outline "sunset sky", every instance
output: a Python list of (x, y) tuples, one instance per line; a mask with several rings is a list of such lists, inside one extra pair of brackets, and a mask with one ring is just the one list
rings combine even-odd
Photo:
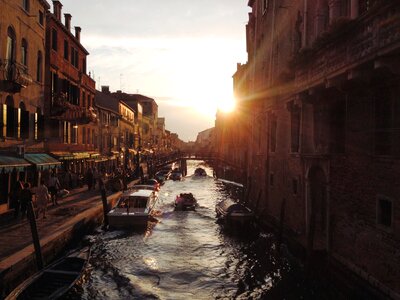
[(159, 116), (165, 117), (167, 129), (177, 133), (184, 140), (195, 140), (198, 132), (214, 126), (216, 107), (221, 107), (232, 100), (232, 76), (236, 69), (236, 62), (246, 62), (245, 39), (245, 27), (248, 12), (247, 1), (239, 0), (132, 0), (63, 0), (63, 13), (72, 13), (72, 26), (82, 26), (81, 42), (90, 53), (88, 60), (88, 67), (97, 82), (97, 90), (102, 85), (109, 85), (112, 92), (120, 89), (128, 93), (138, 93), (155, 98), (159, 106)]

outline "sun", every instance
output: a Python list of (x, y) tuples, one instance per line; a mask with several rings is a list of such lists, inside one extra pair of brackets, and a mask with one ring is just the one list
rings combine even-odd
[(234, 111), (236, 106), (236, 102), (234, 98), (232, 96), (231, 98), (227, 98), (223, 100), (221, 100), (218, 104), (218, 109), (226, 113), (230, 113)]

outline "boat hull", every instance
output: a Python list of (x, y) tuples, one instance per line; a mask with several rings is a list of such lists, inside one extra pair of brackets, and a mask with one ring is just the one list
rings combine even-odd
[(149, 215), (148, 214), (136, 215), (117, 215), (109, 214), (108, 217), (109, 226), (113, 228), (128, 228), (143, 227), (147, 226), (147, 223), (149, 219)]

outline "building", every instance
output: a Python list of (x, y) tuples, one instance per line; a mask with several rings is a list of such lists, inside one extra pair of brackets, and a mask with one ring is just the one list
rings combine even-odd
[(95, 103), (99, 118), (98, 127), (99, 137), (98, 141), (100, 157), (96, 159), (99, 170), (110, 172), (121, 164), (120, 153), (120, 129), (119, 125), (121, 117), (119, 102), (107, 93), (97, 91), (95, 97)]
[(201, 153), (202, 154), (211, 156), (211, 155), (214, 151), (214, 147), (215, 143), (214, 138), (215, 133), (215, 129), (214, 127), (202, 131), (198, 133), (197, 138), (195, 142), (195, 148), (197, 153)]
[(99, 156), (97, 143), (98, 135), (97, 115), (94, 109), (95, 87), (95, 82), (87, 72), (87, 58), (88, 52), (80, 42), (81, 28), (75, 26), (75, 33), (71, 33), (71, 20), (72, 16), (68, 13), (64, 14), (64, 23), (62, 23), (62, 5), (60, 1), (53, 1), (53, 13), (47, 13), (46, 40), (46, 53), (45, 57), (46, 65), (45, 79), (46, 83), (45, 96), (45, 113), (48, 117), (46, 123), (46, 150), (63, 162), (64, 169), (69, 169), (76, 173), (84, 173), (88, 167), (93, 167), (95, 158)]
[[(232, 116), (219, 115), (216, 122), (217, 141), (223, 156), (233, 162), (235, 154), (245, 167), (249, 191), (248, 202), (268, 224), (282, 224), (288, 236), (306, 249), (311, 257), (316, 251), (329, 255), (330, 261), (354, 272), (387, 295), (400, 297), (400, 257), (399, 253), (400, 221), (399, 213), (400, 173), (398, 126), (400, 119), (396, 113), (400, 107), (398, 66), (400, 45), (400, 5), (398, 1), (331, 0), (286, 1), (282, 0), (249, 0), (251, 12), (246, 26), (248, 61), (245, 65), (239, 65), (234, 77), (235, 92), (238, 97), (238, 112)], [(234, 139), (246, 141), (230, 155), (225, 151)]]
[(45, 104), (44, 93), (45, 83), (44, 79), (45, 67), (45, 43), (46, 11), (50, 8), (45, 0), (26, 0), (22, 1), (4, 0), (0, 2), (0, 112), (0, 167), (1, 171), (0, 178), (0, 213), (8, 211), (14, 207), (10, 201), (9, 196), (18, 178), (36, 185), (40, 177), (41, 170), (56, 166), (60, 163), (44, 153), (44, 110)]
[(138, 141), (139, 146), (141, 150), (150, 151), (157, 143), (157, 130), (158, 110), (158, 106), (154, 99), (138, 94), (129, 94), (118, 91), (116, 93), (112, 93), (113, 96), (123, 101), (127, 104), (134, 110), (137, 115), (137, 119), (135, 123), (138, 124), (137, 134), (135, 137), (135, 141)]

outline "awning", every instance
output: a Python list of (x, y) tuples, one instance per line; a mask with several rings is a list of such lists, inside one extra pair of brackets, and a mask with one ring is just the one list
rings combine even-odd
[(22, 158), (10, 156), (0, 155), (0, 168), (3, 169), (10, 171), (14, 168), (15, 168), (18, 170), (23, 170), (24, 167), (28, 167), (32, 165), (29, 162)]
[(54, 166), (59, 165), (62, 163), (61, 162), (47, 154), (43, 153), (32, 153), (30, 154), (25, 154), (24, 158), (29, 162), (37, 166)]
[(76, 160), (93, 158), (98, 154), (96, 153), (97, 154), (86, 152), (52, 152), (51, 154), (55, 156), (60, 160)]

